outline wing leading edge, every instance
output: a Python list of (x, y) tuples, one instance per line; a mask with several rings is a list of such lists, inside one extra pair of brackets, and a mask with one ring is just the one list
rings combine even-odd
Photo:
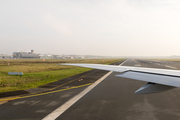
[(97, 69), (110, 71), (119, 72), (124, 72), (115, 76), (120, 77), (132, 79), (144, 81), (149, 82), (134, 93), (139, 94), (155, 93), (171, 89), (175, 87), (180, 87), (180, 71), (176, 70), (159, 69), (151, 68), (136, 67), (122, 66), (109, 65), (93, 64), (72, 64), (67, 63), (63, 64), (57, 64), (60, 65), (68, 65), (84, 67)]

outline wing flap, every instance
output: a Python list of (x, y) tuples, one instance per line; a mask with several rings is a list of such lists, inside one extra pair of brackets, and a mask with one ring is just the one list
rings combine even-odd
[(117, 77), (121, 77), (126, 78), (138, 80), (149, 82), (160, 84), (165, 85), (176, 87), (180, 87), (180, 77), (170, 76), (156, 74), (146, 73), (132, 71), (129, 71), (125, 72), (121, 74), (116, 75)]
[(175, 87), (158, 84), (152, 83), (147, 83), (147, 84), (143, 86), (136, 91), (135, 90), (135, 94), (148, 94), (160, 92), (169, 90), (175, 88)]

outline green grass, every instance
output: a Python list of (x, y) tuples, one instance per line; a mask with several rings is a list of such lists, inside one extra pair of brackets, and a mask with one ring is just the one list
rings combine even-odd
[[(98, 60), (93, 59), (65, 60), (48, 60), (44, 61), (40, 60), (24, 60), (20, 59), (22, 60), (0, 60), (0, 92), (4, 92), (18, 90), (22, 90), (31, 88), (35, 88), (42, 85), (69, 77), (87, 71), (92, 70), (88, 68), (83, 68), (72, 66), (68, 66), (56, 65), (59, 63), (93, 63), (108, 64), (122, 60), (123, 59), (96, 59)], [(23, 72), (24, 74), (25, 75), (21, 76), (8, 75), (8, 72)], [(10, 63), (8, 67), (8, 62)]]

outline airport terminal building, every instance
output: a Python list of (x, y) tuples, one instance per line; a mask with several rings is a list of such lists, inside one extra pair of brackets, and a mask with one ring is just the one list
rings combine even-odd
[(17, 58), (16, 59), (20, 58), (29, 59), (34, 59), (32, 58), (36, 59), (34, 58), (40, 58), (39, 54), (35, 54), (33, 49), (32, 51), (31, 49), (31, 52), (13, 52), (13, 58)]

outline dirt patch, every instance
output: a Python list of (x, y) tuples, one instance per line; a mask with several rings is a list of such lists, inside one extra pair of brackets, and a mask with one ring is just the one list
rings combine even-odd
[(13, 91), (0, 93), (0, 98), (8, 97), (12, 96), (16, 96), (26, 94), (30, 93), (24, 90), (19, 90), (17, 91)]

